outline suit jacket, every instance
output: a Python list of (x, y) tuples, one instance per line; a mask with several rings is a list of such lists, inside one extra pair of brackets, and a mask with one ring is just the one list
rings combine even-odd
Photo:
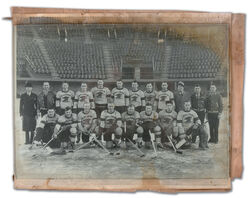
[(33, 93), (32, 92), (29, 96), (27, 93), (25, 93), (21, 95), (19, 111), (20, 112), (20, 116), (24, 116), (35, 117), (37, 114), (37, 95)]

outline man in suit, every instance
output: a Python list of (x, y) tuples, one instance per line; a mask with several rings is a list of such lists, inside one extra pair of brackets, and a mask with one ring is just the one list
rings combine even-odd
[(26, 92), (21, 95), (20, 104), (20, 114), (22, 121), (22, 128), (26, 135), (25, 136), (25, 144), (31, 144), (33, 140), (35, 127), (36, 127), (37, 111), (37, 95), (32, 92), (32, 84), (29, 82), (28, 81), (25, 85)]

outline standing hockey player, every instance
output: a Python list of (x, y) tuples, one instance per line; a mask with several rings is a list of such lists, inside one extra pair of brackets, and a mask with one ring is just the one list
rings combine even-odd
[(80, 90), (76, 92), (75, 97), (74, 108), (75, 112), (79, 113), (79, 112), (83, 110), (83, 107), (85, 103), (90, 103), (91, 110), (92, 109), (96, 108), (95, 107), (94, 100), (93, 101), (93, 96), (92, 92), (88, 91), (87, 89), (87, 85), (86, 83), (82, 83), (81, 86)]
[(158, 102), (158, 112), (159, 112), (166, 109), (166, 101), (170, 101), (175, 105), (174, 101), (174, 97), (173, 93), (169, 90), (168, 89), (168, 84), (167, 82), (163, 82), (161, 86), (162, 89), (159, 91), (156, 98)]
[(106, 87), (104, 87), (104, 83), (103, 80), (98, 80), (97, 83), (97, 87), (92, 88), (91, 92), (92, 92), (94, 98), (95, 108), (98, 118), (99, 118), (103, 110), (107, 109), (107, 103), (109, 102), (111, 94), (110, 90)]
[(151, 105), (147, 105), (144, 112), (143, 110), (140, 114), (140, 128), (137, 130), (142, 130), (143, 132), (142, 138), (145, 143), (145, 147), (149, 149), (151, 148), (151, 141), (153, 141), (151, 138), (149, 130), (153, 133), (155, 134), (155, 139), (157, 146), (162, 147), (161, 144), (161, 129), (158, 125), (158, 113), (152, 110), (152, 106)]
[(139, 147), (141, 147), (142, 143), (142, 136), (143, 132), (142, 128), (138, 126), (138, 124), (140, 120), (140, 115), (136, 110), (135, 112), (135, 108), (133, 105), (129, 105), (126, 112), (123, 112), (122, 117), (123, 125), (124, 131), (123, 129), (122, 140), (123, 140), (121, 145), (125, 145), (122, 147), (130, 146), (130, 142), (129, 140), (133, 141), (134, 134), (137, 132), (137, 142)]
[(26, 92), (21, 95), (20, 104), (20, 114), (22, 121), (22, 126), (23, 130), (25, 133), (25, 144), (31, 144), (33, 140), (35, 127), (36, 127), (37, 111), (37, 95), (32, 92), (32, 84), (28, 82), (25, 85)]
[(119, 79), (116, 83), (116, 87), (112, 89), (111, 96), (115, 105), (115, 110), (119, 112), (121, 114), (125, 111), (127, 106), (128, 106), (129, 102), (129, 91), (125, 88), (123, 86), (123, 82), (120, 80)]
[(67, 82), (63, 82), (62, 85), (62, 90), (57, 92), (56, 97), (56, 110), (57, 114), (62, 115), (63, 115), (64, 111), (65, 111), (66, 107), (68, 107), (72, 108), (73, 106), (74, 96), (74, 92), (71, 90), (69, 90), (69, 84)]
[[(46, 143), (52, 138), (54, 131), (56, 123), (57, 124), (59, 117), (60, 116), (56, 114), (54, 109), (53, 108), (49, 108), (47, 112), (41, 119), (41, 120), (36, 129), (36, 135), (34, 139), (36, 145), (37, 144), (41, 144)], [(58, 147), (58, 141), (53, 141), (48, 145), (52, 148)]]
[(90, 103), (86, 103), (83, 105), (83, 109), (78, 115), (78, 120), (79, 122), (77, 127), (78, 131), (76, 144), (80, 142), (80, 136), (82, 136), (82, 142), (85, 143), (89, 141), (89, 138), (91, 134), (96, 132), (97, 122), (97, 116), (95, 111), (90, 108)]
[(159, 124), (161, 128), (162, 133), (161, 138), (161, 140), (164, 146), (165, 146), (169, 145), (166, 143), (169, 142), (168, 137), (173, 138), (171, 139), (176, 139), (178, 135), (177, 118), (177, 114), (173, 109), (173, 103), (170, 101), (166, 101), (166, 109), (159, 112)]
[(144, 93), (143, 91), (138, 89), (139, 86), (137, 81), (133, 81), (135, 82), (132, 82), (132, 90), (129, 91), (130, 103), (131, 104), (135, 106), (135, 110), (138, 112), (141, 112), (145, 106), (145, 98)]
[(119, 112), (114, 109), (114, 104), (112, 103), (108, 103), (108, 109), (103, 111), (101, 114), (101, 121), (99, 129), (99, 133), (98, 136), (100, 137), (101, 133), (102, 135), (103, 133), (104, 141), (106, 141), (106, 147), (109, 148), (113, 148), (112, 134), (114, 134), (114, 143), (116, 147), (119, 143), (121, 138), (122, 132), (122, 125), (121, 116)]
[(191, 109), (191, 102), (189, 101), (185, 101), (184, 104), (184, 110), (182, 110), (178, 113), (177, 118), (177, 124), (179, 132), (178, 137), (180, 141), (180, 144), (177, 143), (176, 147), (179, 148), (184, 145), (188, 146), (191, 145), (191, 142), (193, 138), (192, 136), (199, 136), (199, 148), (204, 149), (208, 148), (207, 143), (208, 136), (202, 125), (196, 112)]
[(60, 140), (61, 144), (61, 149), (59, 153), (57, 154), (66, 154), (65, 148), (69, 148), (69, 151), (73, 151), (75, 148), (75, 138), (77, 135), (77, 127), (78, 119), (76, 114), (72, 113), (72, 109), (69, 107), (67, 107), (66, 106), (64, 115), (63, 115), (58, 118), (58, 122), (55, 127), (54, 134), (53, 133), (54, 138), (58, 138)]
[(157, 95), (157, 92), (153, 90), (153, 86), (152, 83), (148, 83), (146, 86), (146, 90), (144, 91), (145, 101), (145, 105), (151, 105), (155, 111), (157, 110), (158, 102), (156, 99)]

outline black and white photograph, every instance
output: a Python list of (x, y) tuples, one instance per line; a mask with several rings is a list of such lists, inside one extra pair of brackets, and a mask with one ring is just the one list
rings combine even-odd
[(229, 28), (227, 24), (86, 24), (62, 24), (54, 18), (37, 17), (25, 24), (14, 25), (14, 40), (15, 118), (14, 123), (15, 157), (15, 177), (19, 179), (114, 179), (222, 179), (229, 178), (230, 160), (229, 154), (230, 144), (229, 103)]

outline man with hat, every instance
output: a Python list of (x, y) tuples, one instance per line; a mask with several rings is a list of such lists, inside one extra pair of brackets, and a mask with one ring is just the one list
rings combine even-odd
[(37, 109), (37, 95), (32, 92), (32, 85), (30, 82), (26, 82), (25, 86), (26, 92), (21, 95), (20, 101), (20, 105), (19, 110), (22, 121), (22, 126), (23, 130), (25, 133), (25, 144), (31, 144), (33, 140), (35, 127), (36, 127)]
[(175, 107), (175, 111), (178, 113), (180, 110), (184, 110), (184, 101), (190, 101), (190, 97), (188, 93), (185, 91), (184, 90), (184, 83), (181, 81), (178, 82), (177, 90), (174, 94)]

